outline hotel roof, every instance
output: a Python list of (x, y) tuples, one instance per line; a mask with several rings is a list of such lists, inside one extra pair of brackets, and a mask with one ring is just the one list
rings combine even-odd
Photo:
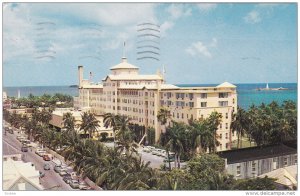
[(297, 153), (297, 149), (292, 148), (285, 145), (271, 145), (267, 146), (259, 147), (254, 147), (239, 149), (234, 150), (224, 151), (218, 153), (220, 157), (228, 159), (227, 160), (227, 164), (239, 163), (248, 161), (252, 161), (261, 159), (270, 158), (278, 156), (282, 156), (286, 155), (295, 154)]
[(236, 88), (236, 86), (228, 82), (225, 82), (221, 84), (215, 87), (221, 88), (220, 87), (235, 88)]
[(139, 69), (139, 68), (131, 64), (127, 63), (127, 58), (124, 58), (123, 56), (122, 61), (121, 63), (114, 66), (110, 68), (110, 70), (123, 69)]
[(110, 75), (106, 76), (103, 80), (105, 81), (108, 77), (112, 80), (163, 80), (161, 79), (163, 78), (158, 75), (134, 75), (126, 74), (122, 74), (120, 75)]
[[(142, 88), (151, 89), (157, 89), (157, 85), (155, 84), (151, 85), (122, 85), (118, 88), (121, 89), (144, 89)], [(160, 88), (163, 89), (178, 89), (180, 88), (176, 86), (171, 84), (161, 84)]]

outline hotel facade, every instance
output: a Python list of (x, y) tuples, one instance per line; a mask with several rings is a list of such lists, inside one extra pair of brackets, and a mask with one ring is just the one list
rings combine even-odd
[(96, 115), (102, 116), (106, 113), (110, 113), (126, 115), (130, 118), (132, 123), (138, 124), (147, 127), (153, 127), (155, 130), (155, 141), (158, 142), (161, 133), (165, 131), (165, 126), (158, 121), (157, 116), (160, 108), (167, 108), (171, 114), (171, 119), (177, 122), (181, 122), (188, 123), (189, 119), (207, 118), (214, 110), (222, 114), (222, 120), (217, 132), (220, 144), (217, 148), (218, 152), (231, 149), (231, 141), (236, 140), (236, 136), (231, 132), (230, 127), (232, 116), (236, 111), (237, 107), (237, 99), (236, 86), (226, 82), (214, 87), (180, 87), (170, 84), (165, 83), (163, 75), (159, 73), (152, 75), (143, 75), (139, 74), (139, 68), (127, 62), (127, 58), (123, 57), (121, 63), (110, 68), (111, 73), (104, 78), (101, 82), (95, 84), (87, 80), (83, 79), (83, 67), (78, 65), (79, 83), (79, 96), (74, 98), (74, 107), (79, 110), (92, 112)]

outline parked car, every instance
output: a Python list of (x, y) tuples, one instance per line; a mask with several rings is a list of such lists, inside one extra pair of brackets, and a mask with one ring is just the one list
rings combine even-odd
[(79, 182), (76, 180), (71, 180), (69, 184), (70, 184), (70, 186), (74, 189), (78, 189), (79, 187)]
[(36, 150), (35, 154), (36, 153), (38, 155), (42, 157), (42, 156), (46, 154), (46, 151), (44, 150)]
[(49, 154), (44, 154), (43, 156), (43, 160), (48, 161), (52, 160), (51, 159), (48, 155)]
[(21, 147), (21, 151), (24, 152), (28, 152), (28, 146), (24, 145)]
[(63, 178), (64, 182), (66, 182), (68, 185), (72, 179), (70, 175), (65, 175)]
[(153, 149), (152, 151), (152, 155), (158, 155), (158, 153), (157, 149)]
[(86, 185), (88, 184), (84, 181), (81, 181), (79, 184), (79, 189), (82, 190), (88, 190), (86, 189), (90, 186), (88, 185)]
[(15, 134), (14, 133), (12, 128), (8, 128), (8, 132), (11, 134)]
[(60, 176), (64, 176), (69, 175), (66, 170), (62, 169), (58, 172)]
[(44, 170), (50, 170), (51, 168), (51, 167), (49, 163), (45, 163), (44, 166)]
[(146, 145), (143, 149), (143, 153), (144, 152), (150, 153), (151, 151)]
[(160, 154), (160, 156), (164, 157), (168, 157), (167, 156), (166, 150), (162, 150)]
[(45, 175), (46, 174), (40, 171), (39, 172), (39, 178), (43, 178)]
[(58, 165), (55, 165), (54, 170), (55, 172), (59, 173), (62, 169), (62, 167)]

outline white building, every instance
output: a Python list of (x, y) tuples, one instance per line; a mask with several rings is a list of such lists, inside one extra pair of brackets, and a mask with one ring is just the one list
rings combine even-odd
[(15, 158), (18, 156), (4, 156), (3, 159), (3, 190), (6, 191), (30, 191), (43, 190), (43, 187), (40, 185), (39, 180), (39, 171), (35, 169), (35, 168), (30, 162), (26, 163)]
[[(68, 113), (69, 113), (74, 117), (75, 123), (75, 129), (80, 133), (82, 133), (79, 129), (81, 122), (82, 124), (82, 119), (83, 111), (74, 111), (73, 109), (69, 108), (56, 108), (55, 111), (52, 112), (52, 117), (50, 121), (49, 120), (49, 124), (59, 129), (63, 129), (63, 116)], [(95, 132), (94, 136), (99, 137), (101, 133), (107, 133), (107, 137), (113, 137), (113, 133), (112, 128), (109, 127), (109, 128), (104, 127), (103, 118), (104, 117), (97, 115), (99, 116), (95, 116), (96, 118), (99, 122), (99, 127), (97, 127), (96, 134)]]
[(111, 73), (104, 78), (101, 83), (93, 84), (88, 81), (83, 79), (83, 66), (78, 66), (79, 80), (79, 97), (74, 98), (74, 107), (81, 110), (87, 110), (91, 111), (97, 115), (102, 115), (106, 113), (110, 113), (126, 115), (130, 118), (132, 123), (155, 128), (155, 140), (158, 141), (161, 133), (165, 131), (165, 127), (158, 122), (157, 116), (160, 108), (168, 108), (172, 116), (172, 120), (188, 123), (189, 119), (207, 118), (214, 110), (222, 114), (222, 121), (218, 131), (220, 145), (216, 149), (220, 151), (230, 149), (231, 142), (236, 138), (230, 130), (232, 114), (237, 110), (237, 99), (236, 86), (226, 82), (214, 87), (180, 87), (170, 84), (166, 84), (163, 77), (160, 73), (152, 75), (140, 75), (138, 67), (128, 63), (126, 58), (123, 56), (121, 63), (111, 67)]

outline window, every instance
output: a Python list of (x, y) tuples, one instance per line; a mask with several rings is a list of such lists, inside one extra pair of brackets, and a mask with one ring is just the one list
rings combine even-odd
[(286, 157), (284, 159), (284, 166), (287, 166), (288, 165), (288, 161)]
[(222, 144), (220, 144), (220, 150), (222, 150)]
[(228, 133), (226, 133), (226, 135), (225, 139), (228, 139)]
[(237, 166), (236, 171), (236, 176), (240, 176), (241, 174), (241, 166)]
[(222, 139), (222, 134), (220, 134), (220, 139)]
[(187, 115), (187, 120), (188, 118), (188, 113)]
[(223, 107), (228, 106), (228, 101), (219, 101), (219, 106)]
[(202, 120), (204, 118), (202, 113), (201, 118)]
[(277, 169), (277, 157), (276, 157), (274, 158), (273, 159), (273, 170)]
[(226, 119), (228, 119), (228, 113), (226, 113), (225, 116)]
[(219, 93), (219, 98), (228, 98), (228, 93)]
[(233, 103), (234, 104), (235, 104), (235, 100), (234, 97), (232, 101)]
[(192, 107), (190, 108), (194, 107), (194, 102), (189, 102), (189, 107)]
[(201, 102), (201, 107), (207, 107), (207, 102)]
[(189, 99), (192, 100), (193, 98), (193, 93), (189, 93), (188, 96), (189, 94)]
[(220, 129), (222, 129), (222, 123), (220, 123)]
[(207, 93), (201, 93), (200, 96), (202, 99), (206, 99), (207, 97)]
[(225, 128), (228, 129), (228, 123), (224, 124), (226, 125)]
[(229, 147), (229, 143), (226, 143), (226, 149), (230, 148)]
[(182, 112), (182, 120), (184, 118), (184, 114)]
[(254, 162), (252, 162), (252, 172), (255, 172), (256, 170), (256, 163)]
[(294, 164), (297, 164), (297, 154), (294, 159)]
[(177, 113), (177, 118), (179, 118), (179, 113)]

